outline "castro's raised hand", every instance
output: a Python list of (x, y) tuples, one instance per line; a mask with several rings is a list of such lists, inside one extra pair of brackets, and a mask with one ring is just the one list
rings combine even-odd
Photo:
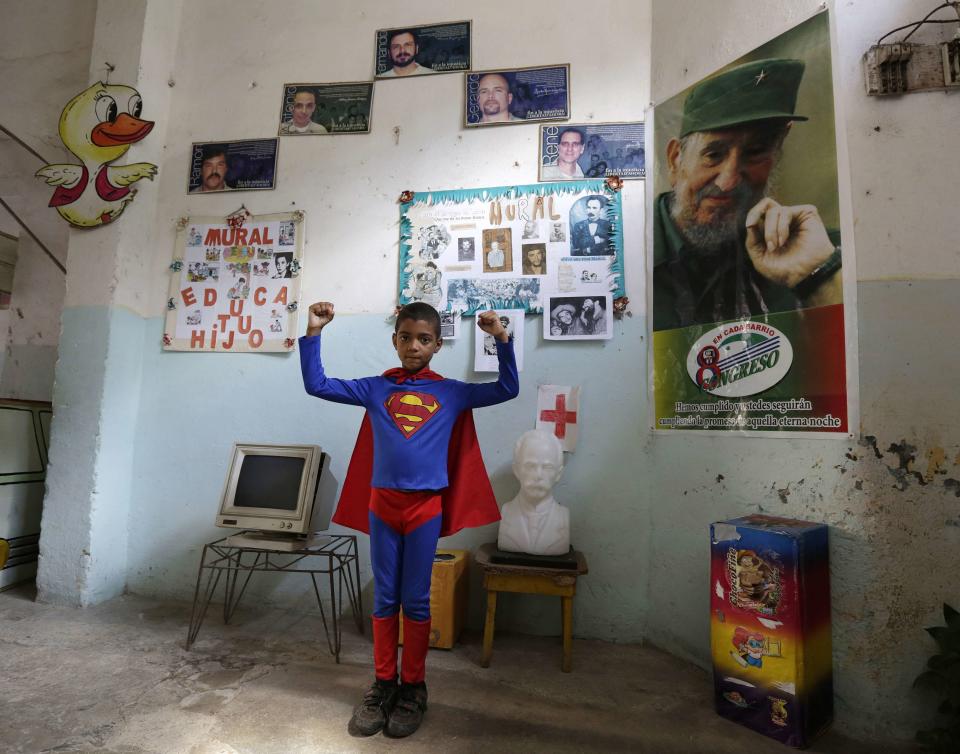
[(757, 272), (772, 282), (792, 289), (805, 279), (832, 255), (834, 248), (816, 208), (812, 205), (784, 206), (769, 198), (764, 198), (749, 211), (746, 218), (746, 249)]

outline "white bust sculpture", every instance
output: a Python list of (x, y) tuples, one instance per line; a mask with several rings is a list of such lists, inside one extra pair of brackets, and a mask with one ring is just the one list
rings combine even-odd
[(499, 550), (544, 555), (567, 555), (570, 546), (569, 525), (569, 510), (557, 503), (551, 492), (563, 471), (563, 453), (561, 444), (553, 434), (540, 430), (530, 430), (520, 436), (514, 446), (513, 471), (522, 486), (516, 497), (503, 505), (497, 545)]

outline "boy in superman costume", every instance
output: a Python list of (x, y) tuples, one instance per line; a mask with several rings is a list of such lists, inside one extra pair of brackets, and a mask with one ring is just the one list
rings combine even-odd
[[(442, 346), (439, 314), (427, 303), (406, 304), (398, 313), (392, 341), (402, 365), (379, 376), (346, 381), (325, 376), (320, 356), (320, 332), (334, 317), (334, 304), (322, 301), (310, 306), (307, 335), (300, 339), (301, 368), (307, 393), (334, 402), (363, 406), (367, 409), (333, 521), (369, 533), (374, 582), (373, 628), (375, 680), (351, 718), (349, 729), (354, 735), (371, 735), (385, 728), (388, 735), (399, 737), (412, 734), (419, 726), (427, 704), (425, 662), (430, 636), (430, 587), (433, 560), (439, 536), (445, 536), (467, 526), (479, 526), (499, 520), (499, 513), (480, 455), (470, 409), (500, 403), (516, 397), (520, 389), (512, 343), (494, 311), (477, 314), (477, 325), (496, 340), (500, 376), (497, 382), (474, 384), (445, 379), (428, 369), (431, 358)], [(404, 644), (398, 684), (397, 655), (400, 607), (403, 611)]]

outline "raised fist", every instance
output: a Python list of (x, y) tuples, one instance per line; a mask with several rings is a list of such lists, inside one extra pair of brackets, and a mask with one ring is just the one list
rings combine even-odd
[(335, 315), (334, 308), (334, 304), (330, 302), (318, 302), (310, 305), (308, 312), (309, 317), (308, 322), (307, 335), (318, 335), (322, 329), (333, 320)]

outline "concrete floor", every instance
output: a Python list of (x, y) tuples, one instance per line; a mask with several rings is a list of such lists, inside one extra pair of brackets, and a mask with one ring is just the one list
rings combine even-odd
[[(318, 613), (239, 608), (230, 626), (223, 626), (221, 613), (212, 608), (191, 651), (183, 650), (190, 605), (127, 596), (83, 611), (34, 603), (32, 589), (20, 588), (0, 594), (0, 750), (10, 753), (67, 752), (194, 754), (291, 754), (311, 752), (542, 752), (736, 753), (785, 752), (789, 749), (715, 715), (709, 674), (653, 648), (582, 640), (574, 641), (574, 673), (560, 673), (560, 639), (498, 634), (490, 669), (479, 668), (480, 636), (468, 634), (454, 651), (432, 650), (428, 662), (430, 708), (421, 729), (409, 739), (351, 738), (345, 729), (351, 710), (372, 678), (370, 643), (347, 622), (339, 666), (327, 652)], [(877, 745), (858, 744), (831, 731), (809, 751), (858, 754), (878, 751)], [(884, 745), (885, 754), (901, 750)]]

